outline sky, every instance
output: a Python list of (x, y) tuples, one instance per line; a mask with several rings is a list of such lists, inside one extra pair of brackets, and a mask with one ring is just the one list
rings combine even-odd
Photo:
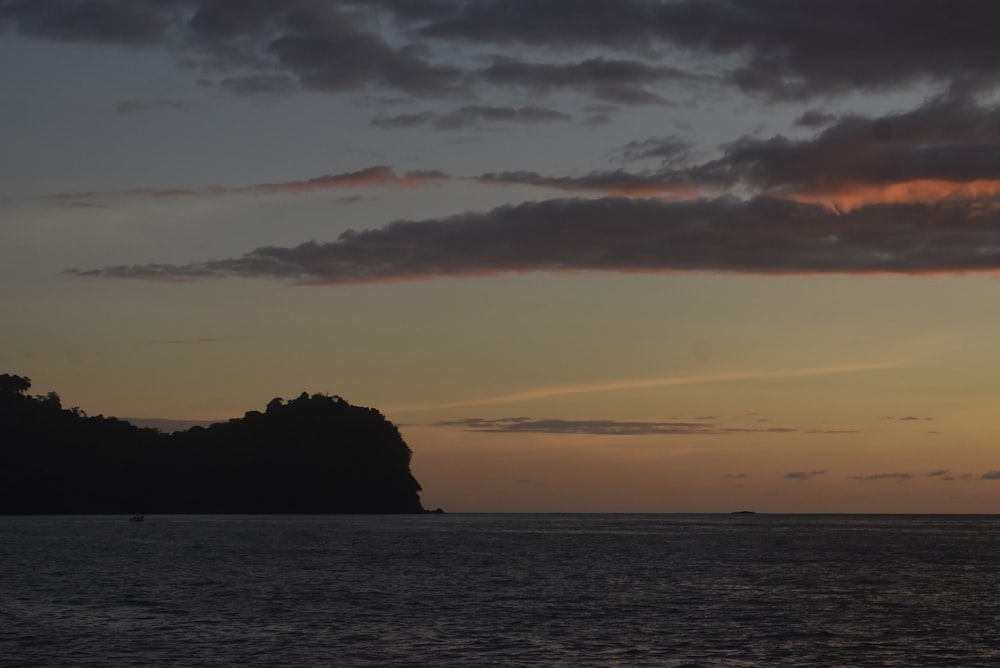
[(58, 392), (65, 406), (169, 429), (241, 416), (274, 398), (321, 392), (381, 410), (409, 443), (424, 505), (456, 512), (732, 512), (1000, 513), (1000, 461), (995, 407), (1000, 396), (1000, 282), (1000, 4), (989, 0), (809, 0), (0, 0), (0, 297), (0, 371), (30, 377), (34, 393)]

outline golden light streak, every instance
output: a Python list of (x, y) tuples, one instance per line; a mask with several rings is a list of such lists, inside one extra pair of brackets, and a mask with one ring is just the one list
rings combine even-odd
[(385, 407), (384, 413), (396, 413), (505, 404), (563, 396), (638, 389), (712, 383), (801, 378), (892, 369), (913, 365), (896, 362), (851, 364), (779, 370), (753, 370), (724, 372), (709, 374), (621, 380), (542, 387), (496, 396), (433, 403), (429, 402)]

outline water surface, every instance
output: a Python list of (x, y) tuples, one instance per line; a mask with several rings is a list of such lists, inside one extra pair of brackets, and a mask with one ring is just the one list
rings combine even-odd
[(1000, 568), (1000, 516), (548, 515), (445, 515), (413, 516), (148, 516), (142, 524), (120, 517), (0, 517), (0, 666), (280, 665), (305, 666), (1000, 666)]

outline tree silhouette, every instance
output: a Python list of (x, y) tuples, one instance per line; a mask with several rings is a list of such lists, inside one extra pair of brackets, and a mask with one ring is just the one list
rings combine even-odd
[(31, 386), (31, 382), (29, 378), (16, 375), (5, 374), (0, 374), (0, 394), (25, 394)]

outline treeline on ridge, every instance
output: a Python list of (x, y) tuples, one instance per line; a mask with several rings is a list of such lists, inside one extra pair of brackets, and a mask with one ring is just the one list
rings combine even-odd
[(263, 412), (249, 411), (241, 418), (171, 434), (136, 426), (113, 417), (89, 416), (77, 408), (63, 409), (58, 394), (29, 395), (30, 378), (0, 373), (0, 514), (200, 513), (423, 513), (419, 497), (420, 487), (410, 470), (411, 451), (394, 425), (375, 409), (354, 406), (339, 397), (304, 393), (292, 400), (273, 399)]

